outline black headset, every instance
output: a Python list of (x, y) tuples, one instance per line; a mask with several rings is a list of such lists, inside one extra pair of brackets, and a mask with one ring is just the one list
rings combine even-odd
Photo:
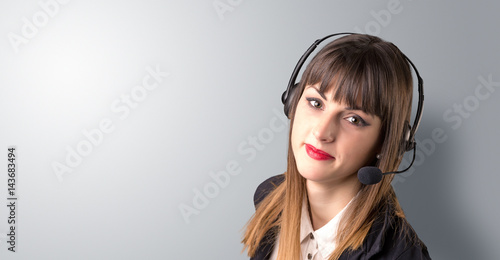
[[(302, 66), (310, 55), (320, 43), (329, 38), (342, 35), (360, 35), (357, 33), (351, 33), (346, 32), (333, 34), (317, 40), (312, 44), (302, 56), (295, 67), (289, 80), (287, 89), (282, 95), (281, 99), (284, 106), (284, 111), (286, 116), (289, 117), (289, 112), (292, 105), (292, 101), (297, 93), (297, 86), (300, 84), (296, 80)], [(419, 96), (418, 105), (413, 127), (406, 121), (403, 140), (400, 151), (403, 153), (407, 151), (414, 150), (416, 146), (415, 135), (421, 120), (422, 116), (424, 98), (423, 85), (423, 81), (417, 69), (410, 59), (403, 54), (404, 57), (414, 70), (418, 80), (418, 90)], [(415, 156), (415, 150), (414, 152), (414, 158)]]

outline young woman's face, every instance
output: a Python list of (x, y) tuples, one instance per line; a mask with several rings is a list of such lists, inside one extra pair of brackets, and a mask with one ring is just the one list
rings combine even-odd
[(331, 99), (333, 89), (323, 94), (319, 92), (319, 84), (306, 86), (304, 91), (297, 105), (294, 120), (291, 139), (292, 148), (296, 161), (298, 170), (303, 177), (310, 181), (326, 183), (339, 183), (348, 179), (356, 178), (357, 171), (362, 167), (373, 161), (379, 150), (379, 135), (381, 127), (381, 121), (379, 117), (365, 112), (359, 108), (348, 107)]

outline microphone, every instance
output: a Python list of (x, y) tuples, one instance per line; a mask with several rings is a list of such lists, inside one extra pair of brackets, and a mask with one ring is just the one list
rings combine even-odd
[(416, 144), (413, 148), (413, 156), (412, 160), (410, 164), (406, 169), (399, 171), (390, 172), (382, 173), (382, 171), (378, 168), (374, 166), (366, 166), (359, 169), (357, 175), (360, 182), (366, 185), (371, 185), (379, 183), (382, 179), (383, 175), (394, 174), (398, 174), (406, 171), (410, 169), (410, 168), (413, 164), (415, 160), (416, 148)]
[(357, 175), (360, 182), (366, 185), (372, 185), (378, 183), (382, 180), (382, 175), (383, 177), (382, 171), (378, 168), (374, 166), (368, 166), (360, 168)]

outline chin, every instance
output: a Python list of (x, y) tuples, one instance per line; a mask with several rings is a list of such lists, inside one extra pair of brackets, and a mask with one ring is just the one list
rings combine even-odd
[(326, 172), (322, 169), (318, 169), (309, 165), (305, 165), (301, 166), (297, 165), (297, 168), (300, 175), (307, 180), (319, 182), (322, 181), (329, 179), (332, 177), (332, 173)]
[(320, 167), (317, 165), (301, 164), (296, 166), (300, 175), (307, 180), (315, 182), (344, 182), (353, 178), (357, 179), (357, 171), (347, 171), (350, 173), (341, 172), (332, 170), (328, 171), (325, 171), (325, 167)]

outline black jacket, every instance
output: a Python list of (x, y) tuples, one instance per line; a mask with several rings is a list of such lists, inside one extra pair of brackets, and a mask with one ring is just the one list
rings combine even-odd
[[(429, 255), (426, 247), (406, 220), (398, 217), (394, 216), (392, 208), (389, 204), (386, 210), (377, 217), (361, 247), (353, 251), (344, 251), (339, 260), (357, 259), (361, 260), (376, 259), (394, 259), (402, 260), (431, 259)], [(284, 175), (278, 175), (268, 179), (259, 185), (254, 195), (254, 204), (257, 205), (277, 186), (284, 181)], [(268, 232), (264, 239), (261, 241), (255, 256), (251, 260), (260, 260), (269, 259), (274, 247), (275, 241), (269, 237), (271, 232)]]

